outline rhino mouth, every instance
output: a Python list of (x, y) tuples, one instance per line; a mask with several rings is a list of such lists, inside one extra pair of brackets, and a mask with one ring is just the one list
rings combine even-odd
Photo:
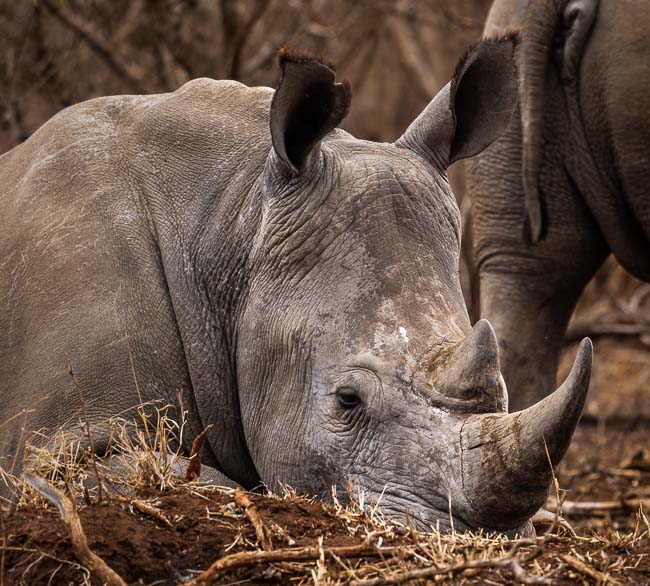
[(532, 521), (528, 520), (517, 527), (506, 529), (499, 527), (494, 527), (484, 524), (479, 526), (466, 520), (461, 514), (452, 508), (451, 512), (440, 508), (428, 509), (427, 513), (421, 512), (415, 512), (408, 508), (404, 509), (399, 509), (391, 507), (384, 507), (381, 511), (396, 519), (403, 519), (406, 525), (425, 532), (438, 531), (442, 532), (455, 531), (463, 533), (480, 531), (485, 534), (498, 534), (510, 538), (530, 537), (535, 536), (535, 532)]

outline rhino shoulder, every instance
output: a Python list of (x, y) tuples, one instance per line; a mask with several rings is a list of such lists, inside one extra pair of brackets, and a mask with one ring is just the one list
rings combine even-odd
[(172, 94), (185, 97), (195, 97), (199, 99), (212, 99), (228, 101), (233, 101), (233, 105), (240, 103), (247, 103), (251, 105), (258, 105), (262, 110), (269, 107), (274, 90), (268, 87), (250, 87), (240, 82), (233, 80), (216, 80), (204, 77), (191, 80), (185, 83)]
[(11, 167), (15, 168), (18, 161), (29, 159), (42, 159), (63, 150), (74, 152), (77, 146), (82, 146), (83, 150), (93, 152), (93, 143), (105, 153), (110, 151), (112, 145), (133, 140), (133, 136), (139, 134), (149, 141), (159, 128), (165, 134), (207, 130), (215, 127), (234, 124), (241, 130), (256, 134), (266, 132), (268, 125), (268, 115), (273, 89), (265, 87), (249, 87), (233, 80), (215, 80), (207, 78), (197, 78), (186, 83), (174, 92), (149, 95), (120, 95), (94, 98), (65, 108), (47, 121), (25, 142), (0, 157), (0, 167), (11, 159)]

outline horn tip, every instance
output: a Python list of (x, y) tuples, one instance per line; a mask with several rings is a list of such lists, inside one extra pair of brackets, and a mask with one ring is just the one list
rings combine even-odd
[(586, 337), (581, 340), (579, 348), (580, 351), (587, 351), (591, 353), (593, 352), (593, 343), (591, 339), (592, 338)]
[(581, 341), (571, 373), (573, 375), (579, 380), (582, 381), (586, 378), (586, 386), (588, 386), (593, 362), (593, 344), (590, 338), (586, 337)]

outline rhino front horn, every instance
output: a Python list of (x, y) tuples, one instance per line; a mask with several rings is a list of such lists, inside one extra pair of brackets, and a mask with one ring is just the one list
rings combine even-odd
[(467, 514), (473, 524), (500, 530), (515, 529), (522, 526), (545, 502), (555, 468), (565, 453), (582, 412), (589, 385), (592, 361), (592, 345), (590, 339), (583, 339), (570, 373), (564, 383), (553, 393), (541, 401), (525, 410), (510, 414), (487, 414), (470, 416), (466, 421), (461, 432), (463, 492), (468, 505)]

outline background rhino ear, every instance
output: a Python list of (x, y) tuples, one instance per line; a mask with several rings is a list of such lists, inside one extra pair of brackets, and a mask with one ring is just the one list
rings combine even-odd
[(502, 135), (509, 123), (517, 103), (517, 70), (514, 59), (515, 47), (519, 40), (517, 32), (510, 32), (503, 36), (484, 40), (468, 50), (457, 66), (451, 82), (445, 86), (398, 140), (396, 144), (415, 151), (437, 164), (446, 166), (458, 160), (476, 155)]
[(287, 166), (293, 175), (297, 175), (304, 167), (310, 155), (324, 136), (339, 124), (348, 113), (351, 99), (351, 92), (347, 82), (335, 83), (335, 73), (333, 68), (316, 59), (289, 53), (281, 48), (279, 59), (282, 75), (273, 98), (270, 111), (270, 125), (273, 148), (278, 156)]

